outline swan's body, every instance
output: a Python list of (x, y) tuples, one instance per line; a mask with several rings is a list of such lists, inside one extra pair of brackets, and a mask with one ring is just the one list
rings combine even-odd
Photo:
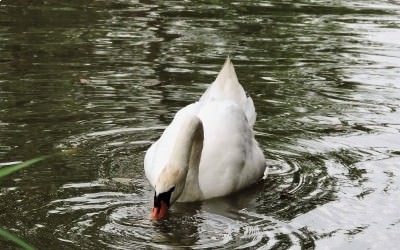
[(254, 138), (253, 127), (256, 117), (255, 109), (252, 99), (246, 96), (245, 92), (238, 81), (233, 65), (228, 58), (216, 79), (198, 101), (185, 107), (178, 111), (170, 125), (166, 129), (162, 135), (147, 151), (144, 162), (146, 176), (156, 191), (155, 202), (159, 194), (168, 193), (171, 204), (175, 201), (185, 202), (201, 200), (227, 195), (255, 183), (263, 176), (265, 169), (265, 159), (261, 149)]

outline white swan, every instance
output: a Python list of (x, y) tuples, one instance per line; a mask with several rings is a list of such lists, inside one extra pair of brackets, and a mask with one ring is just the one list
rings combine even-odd
[(145, 174), (155, 191), (152, 218), (158, 220), (166, 217), (169, 206), (176, 201), (183, 202), (197, 201), (227, 195), (244, 188), (256, 182), (263, 176), (265, 170), (265, 159), (263, 153), (255, 139), (252, 128), (256, 119), (255, 109), (251, 97), (247, 97), (243, 88), (238, 81), (233, 65), (228, 57), (222, 69), (215, 80), (201, 97), (199, 101), (189, 105), (178, 111), (170, 125), (166, 128), (161, 137), (150, 147), (146, 153), (144, 161)]

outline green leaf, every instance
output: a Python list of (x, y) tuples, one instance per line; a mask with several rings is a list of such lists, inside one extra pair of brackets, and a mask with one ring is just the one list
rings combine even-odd
[[(43, 156), (28, 160), (18, 164), (0, 168), (0, 178), (3, 177), (30, 166), (47, 158), (49, 157), (47, 156)], [(0, 236), (1, 236), (6, 239), (13, 242), (22, 248), (26, 250), (34, 250), (35, 248), (21, 239), (19, 238), (15, 235), (1, 228), (0, 229)]]
[(8, 175), (12, 173), (22, 169), (30, 166), (47, 158), (49, 157), (47, 156), (43, 156), (35, 158), (23, 162), (18, 164), (1, 168), (0, 169), (0, 178)]
[(15, 235), (1, 228), (0, 229), (0, 236), (4, 237), (4, 238), (13, 242), (19, 246), (23, 249), (28, 250), (35, 250), (35, 248), (21, 239), (19, 238)]

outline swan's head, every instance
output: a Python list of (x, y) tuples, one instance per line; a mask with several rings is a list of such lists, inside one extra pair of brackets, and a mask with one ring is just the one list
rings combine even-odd
[(151, 215), (152, 219), (157, 220), (161, 220), (166, 218), (168, 211), (169, 208), (171, 204), (171, 199), (172, 193), (175, 189), (175, 187), (173, 187), (169, 190), (158, 194), (155, 191), (154, 200), (154, 204)]
[(164, 168), (159, 176), (158, 180), (155, 186), (154, 203), (151, 215), (152, 219), (157, 220), (161, 220), (167, 217), (169, 207), (178, 199), (184, 188), (186, 175), (187, 173), (184, 169), (175, 167), (167, 166), (169, 167)]

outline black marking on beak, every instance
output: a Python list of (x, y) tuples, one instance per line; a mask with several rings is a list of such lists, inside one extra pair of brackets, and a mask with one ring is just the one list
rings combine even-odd
[(175, 187), (172, 187), (169, 191), (161, 193), (158, 195), (157, 196), (155, 191), (154, 198), (154, 207), (158, 209), (159, 210), (161, 206), (161, 201), (162, 201), (166, 204), (169, 209), (170, 205), (170, 200), (172, 192), (175, 190)]

